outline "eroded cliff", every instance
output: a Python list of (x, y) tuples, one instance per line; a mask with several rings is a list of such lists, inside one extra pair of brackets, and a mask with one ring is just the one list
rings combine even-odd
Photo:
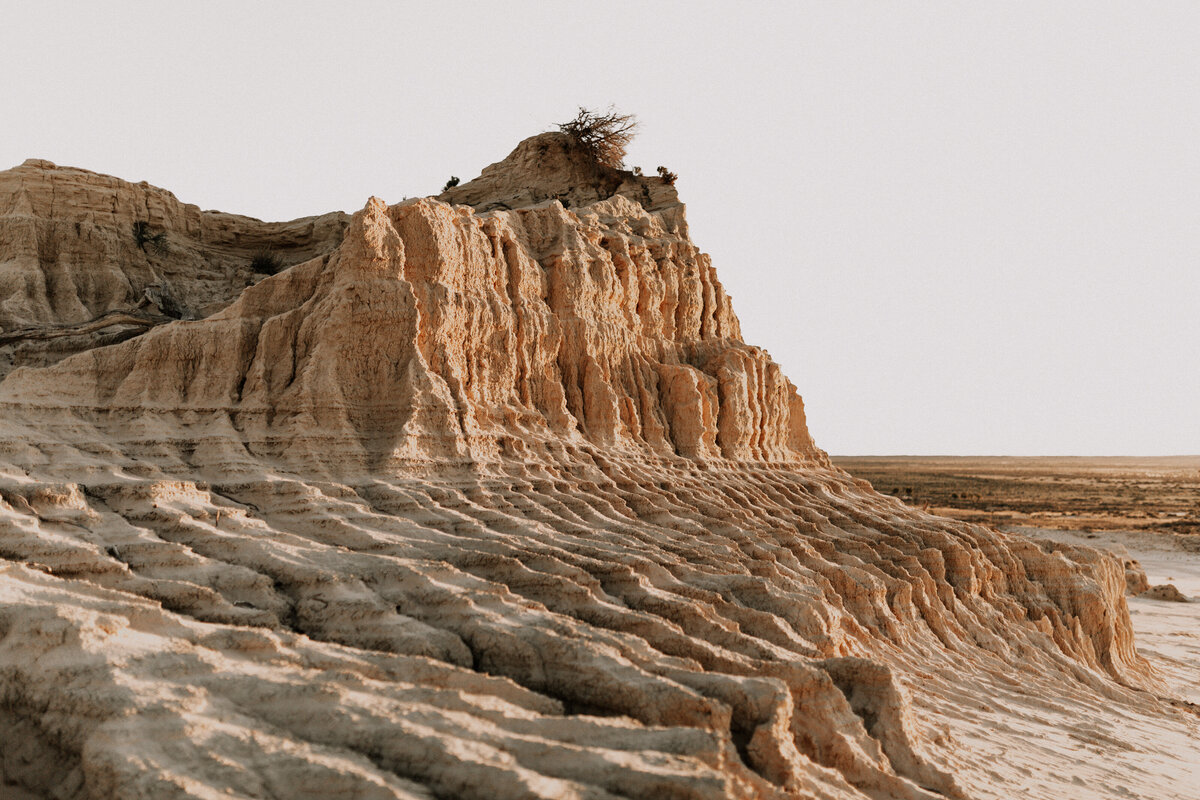
[[(1098, 722), (1195, 732), (1195, 717), (1173, 706), (1133, 646), (1122, 563), (1085, 548), (1044, 549), (1026, 540), (912, 511), (833, 468), (808, 435), (799, 394), (765, 352), (741, 342), (738, 321), (709, 261), (692, 243), (673, 187), (626, 173), (583, 178), (563, 137), (552, 133), (528, 140), (475, 181), (444, 194), (391, 206), (372, 198), (328, 254), (309, 233), (312, 258), (251, 285), (201, 319), (172, 321), (121, 343), (86, 350), (50, 366), (17, 368), (0, 383), (0, 779), (36, 797), (111, 798), (157, 797), (1000, 797), (1015, 789), (989, 771), (977, 735), (987, 729), (1001, 743), (1059, 731), (1063, 706)], [(42, 325), (68, 322), (63, 309), (28, 290), (8, 307), (43, 308)], [(55, 214), (86, 215), (90, 194), (57, 204)], [(1069, 751), (1046, 747), (1046, 764), (1069, 764)], [(1069, 779), (1042, 783), (1059, 796)], [(1113, 774), (1131, 769), (1118, 753)]]
[(0, 174), (0, 378), (17, 365), (45, 366), (70, 354), (130, 338), (171, 319), (203, 317), (226, 305), (256, 279), (252, 266), (254, 253), (268, 250), (284, 265), (294, 264), (333, 250), (341, 240), (347, 216), (338, 212), (284, 223), (266, 223), (236, 215), (204, 211), (146, 183), (132, 184), (112, 177), (32, 159)]

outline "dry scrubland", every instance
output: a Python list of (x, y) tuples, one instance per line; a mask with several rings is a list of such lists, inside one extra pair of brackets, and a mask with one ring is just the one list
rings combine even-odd
[(1200, 553), (1200, 456), (1072, 458), (1054, 457), (917, 457), (895, 456), (859, 457), (833, 457), (834, 464), (869, 482), (877, 491), (900, 498), (906, 502), (959, 520), (1088, 531), (1115, 530), (1145, 530), (1185, 536), (1196, 535), (1196, 550)]
[(1140, 650), (1134, 626), (1149, 599), (1126, 596), (1130, 571), (1123, 559), (1074, 542), (1012, 534), (915, 509), (834, 467), (809, 436), (800, 395), (767, 353), (742, 341), (738, 320), (709, 260), (693, 243), (670, 175), (646, 177), (597, 164), (562, 133), (533, 136), (479, 177), (436, 196), (277, 224), (197, 209), (156, 188), (35, 160), (0, 174), (0, 796), (25, 800), (523, 798), (1200, 798), (1200, 719), (1186, 693), (1189, 658), (1165, 637)]

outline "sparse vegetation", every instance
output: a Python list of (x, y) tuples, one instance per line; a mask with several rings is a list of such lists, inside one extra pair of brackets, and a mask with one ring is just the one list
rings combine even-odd
[(254, 253), (251, 259), (250, 266), (253, 272), (273, 275), (279, 272), (284, 266), (282, 259), (277, 253), (270, 249), (265, 248), (259, 250)]
[(146, 298), (159, 307), (161, 311), (165, 316), (175, 319), (183, 319), (186, 315), (184, 307), (179, 303), (169, 282), (164, 278), (160, 283), (146, 288), (145, 293)]
[(679, 176), (664, 166), (657, 166), (657, 172), (662, 180), (669, 185), (674, 185), (678, 177)]
[(1161, 458), (1100, 458), (1090, 459), (954, 457), (835, 457), (835, 464), (913, 506), (929, 505), (950, 516), (967, 521), (1079, 529), (1131, 529), (1154, 528), (1192, 535), (1200, 534), (1200, 508), (1194, 501), (1200, 491), (1200, 474), (1194, 469), (1195, 457)]
[(634, 115), (617, 113), (611, 106), (607, 112), (601, 113), (580, 107), (577, 116), (568, 122), (557, 125), (560, 131), (567, 134), (599, 164), (613, 168), (621, 168), (629, 144), (635, 136), (638, 123)]
[(444, 192), (459, 185), (460, 181), (459, 177), (452, 175), (446, 183), (443, 188), (443, 192)]
[(133, 223), (133, 236), (136, 243), (143, 252), (152, 252), (159, 255), (166, 255), (169, 251), (169, 246), (166, 239), (166, 233), (162, 231), (153, 232), (148, 221), (138, 220)]

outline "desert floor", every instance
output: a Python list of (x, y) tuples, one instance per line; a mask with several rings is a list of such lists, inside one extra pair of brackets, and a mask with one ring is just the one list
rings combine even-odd
[[(1083, 458), (1077, 457), (1030, 457), (858, 456), (833, 458), (837, 465), (872, 484), (876, 490), (945, 516), (997, 526), (1014, 525), (1091, 532), (1107, 530), (1143, 530), (1182, 535), (1200, 534), (1200, 456)], [(1193, 541), (1200, 547), (1200, 537)]]
[[(1171, 584), (1192, 601), (1183, 604), (1141, 596), (1127, 598), (1140, 654), (1150, 660), (1166, 687), (1164, 694), (1180, 699), (1177, 704), (1200, 717), (1200, 457), (1126, 458), (901, 457), (834, 457), (835, 464), (872, 483), (877, 490), (942, 515), (992, 525), (1006, 532), (1105, 549), (1139, 562), (1152, 586)], [(1147, 731), (1133, 750), (1116, 757), (1127, 765), (1128, 782), (1114, 784), (1112, 770), (1100, 769), (1092, 757), (1114, 758), (1114, 740), (1109, 740), (1095, 720), (1076, 720), (1064, 726), (1071, 740), (1062, 745), (1079, 748), (1079, 768), (1072, 781), (1103, 796), (1151, 796), (1200, 799), (1200, 764), (1196, 759), (1196, 744)], [(1027, 771), (1032, 787), (1038, 783), (1036, 766), (1009, 747), (995, 746), (995, 768), (1011, 784)], [(981, 730), (975, 746), (987, 753), (989, 734)], [(1115, 750), (1129, 750), (1128, 743)]]

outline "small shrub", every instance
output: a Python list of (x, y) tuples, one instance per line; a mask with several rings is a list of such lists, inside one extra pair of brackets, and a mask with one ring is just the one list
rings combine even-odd
[(631, 169), (634, 176), (642, 177), (643, 173), (641, 166), (635, 166)]
[(629, 144), (635, 136), (638, 123), (634, 115), (620, 114), (610, 107), (606, 113), (599, 113), (580, 107), (577, 115), (573, 120), (557, 125), (560, 131), (567, 134), (598, 164), (614, 168), (621, 168)]
[(678, 175), (668, 169), (664, 166), (658, 166), (657, 171), (662, 180), (669, 185), (674, 185), (678, 177)]
[(270, 275), (277, 274), (283, 267), (283, 262), (280, 256), (272, 250), (268, 249), (261, 249), (253, 254), (250, 263), (251, 271), (259, 273), (264, 273)]
[(182, 319), (185, 315), (185, 310), (175, 297), (172, 288), (168, 282), (164, 279), (161, 284), (159, 296), (159, 305), (164, 314), (175, 319)]
[(443, 188), (443, 192), (445, 192), (452, 188), (457, 187), (460, 183), (460, 179), (456, 176), (452, 175), (446, 183)]
[(159, 255), (166, 255), (169, 251), (169, 246), (167, 242), (165, 232), (152, 232), (148, 221), (137, 220), (133, 225), (133, 236), (139, 248), (146, 252), (148, 247), (153, 252)]

